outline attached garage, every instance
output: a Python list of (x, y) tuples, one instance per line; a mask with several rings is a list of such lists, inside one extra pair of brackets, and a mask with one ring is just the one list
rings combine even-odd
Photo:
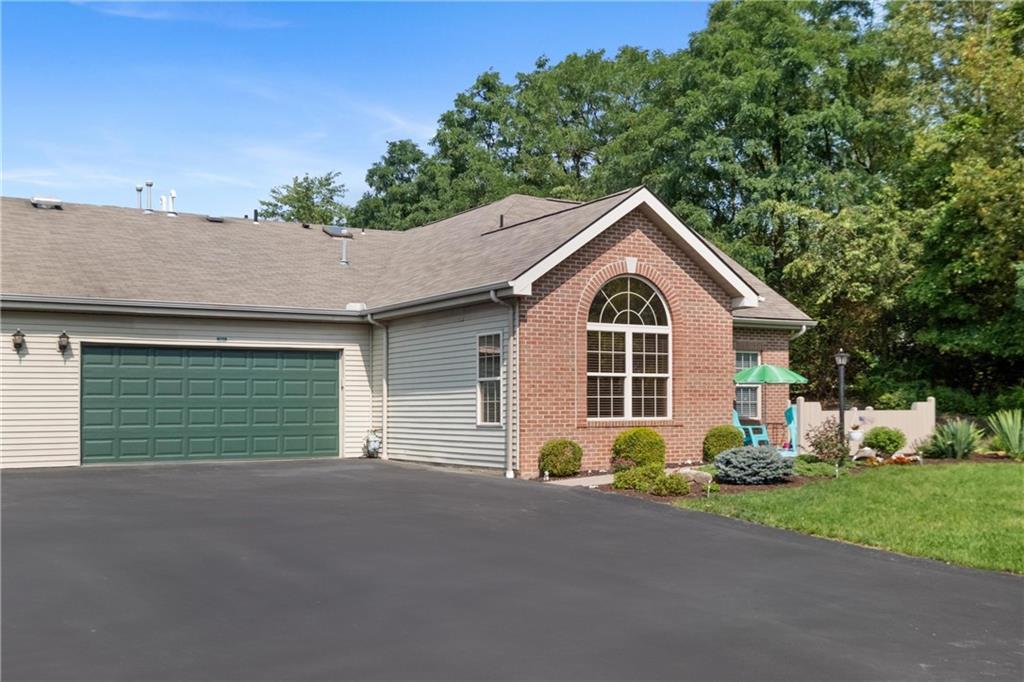
[(95, 345), (84, 344), (82, 348), (82, 463), (180, 459), (243, 458), (337, 457), (339, 453), (339, 353), (318, 351)]
[[(334, 322), (153, 315), (93, 314), (6, 310), (0, 320), (0, 334), (9, 341), (0, 345), (0, 467), (39, 467), (186, 460), (293, 459), (315, 457), (361, 457), (374, 410), (371, 388), (371, 333), (367, 325)], [(17, 330), (25, 336), (22, 348), (15, 350), (10, 340)], [(61, 353), (56, 342), (63, 331), (70, 337), (67, 350)]]

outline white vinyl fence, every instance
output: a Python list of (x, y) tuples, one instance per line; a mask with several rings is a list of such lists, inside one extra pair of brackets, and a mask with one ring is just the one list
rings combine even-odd
[[(898, 429), (906, 435), (906, 446), (899, 452), (911, 452), (919, 442), (932, 434), (935, 426), (936, 413), (934, 397), (928, 397), (926, 401), (913, 403), (909, 410), (876, 410), (871, 407), (861, 409), (854, 407), (847, 410), (845, 414), (845, 424), (848, 431), (853, 424), (859, 424), (859, 430), (865, 433), (875, 426), (884, 426)], [(797, 397), (796, 405), (798, 453), (809, 453), (808, 434), (828, 419), (838, 419), (838, 410), (823, 410), (819, 402), (809, 402)]]

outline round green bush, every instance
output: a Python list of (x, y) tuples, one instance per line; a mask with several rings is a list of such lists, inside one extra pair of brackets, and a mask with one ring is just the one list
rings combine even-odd
[(679, 473), (666, 474), (665, 472), (661, 472), (659, 476), (651, 483), (648, 492), (653, 495), (658, 496), (680, 496), (688, 494), (690, 491), (689, 481)]
[(571, 476), (576, 474), (581, 470), (582, 448), (575, 442), (568, 439), (554, 439), (545, 443), (540, 450), (539, 467), (541, 472), (547, 471), (550, 475), (558, 477)]
[(653, 428), (639, 427), (624, 431), (615, 439), (612, 450), (612, 461), (613, 469), (617, 471), (624, 469), (654, 465), (664, 468), (665, 460), (665, 444), (663, 439)]
[(881, 426), (877, 426), (870, 429), (864, 437), (864, 446), (872, 449), (886, 457), (890, 456), (902, 448), (906, 443), (906, 437), (904, 433), (898, 429)]
[(717, 455), (726, 450), (742, 446), (744, 441), (742, 431), (731, 424), (723, 424), (712, 427), (705, 436), (703, 443), (703, 456), (705, 462), (712, 462)]
[(664, 474), (660, 465), (645, 465), (617, 471), (614, 475), (612, 487), (616, 489), (622, 489), (635, 490), (641, 492), (648, 492), (657, 479)]

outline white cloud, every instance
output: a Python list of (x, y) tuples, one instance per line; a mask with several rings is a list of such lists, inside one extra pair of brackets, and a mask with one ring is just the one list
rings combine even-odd
[(288, 27), (288, 22), (252, 14), (239, 3), (230, 3), (226, 5), (218, 3), (198, 3), (82, 2), (77, 3), (96, 12), (110, 16), (151, 21), (170, 21), (213, 24), (224, 28), (242, 30), (270, 30)]

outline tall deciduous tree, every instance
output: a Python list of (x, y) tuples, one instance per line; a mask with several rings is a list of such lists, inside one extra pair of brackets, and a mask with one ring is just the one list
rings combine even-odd
[(345, 224), (349, 209), (342, 202), (347, 188), (338, 180), (340, 172), (329, 172), (322, 176), (311, 176), (307, 174), (301, 177), (295, 176), (290, 184), (285, 184), (272, 188), (270, 192), (270, 200), (260, 200), (261, 209), (267, 218), (287, 221), (314, 224), (336, 225)]

